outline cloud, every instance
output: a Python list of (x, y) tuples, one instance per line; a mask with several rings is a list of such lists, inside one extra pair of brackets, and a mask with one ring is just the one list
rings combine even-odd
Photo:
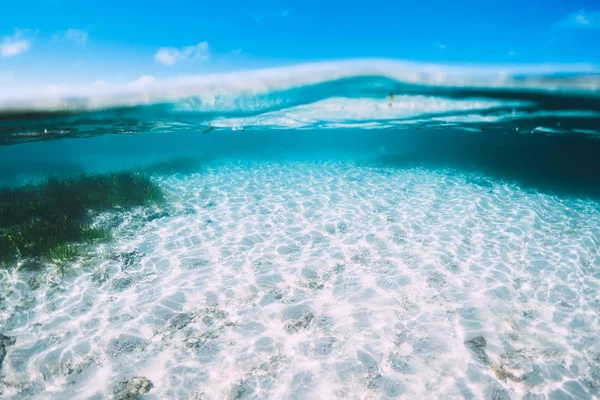
[(15, 33), (11, 36), (5, 36), (0, 43), (0, 57), (7, 58), (16, 56), (25, 52), (31, 48), (32, 40), (26, 35), (28, 31), (19, 30), (15, 30)]
[(53, 39), (58, 40), (65, 40), (70, 41), (79, 46), (82, 46), (86, 44), (89, 37), (88, 32), (80, 29), (69, 28), (68, 30), (62, 32), (58, 32), (53, 35)]
[(97, 80), (92, 83), (92, 87), (98, 88), (101, 87), (105, 87), (109, 86), (109, 82), (105, 80)]
[(149, 75), (142, 75), (144, 76), (140, 76), (137, 80), (130, 82), (130, 85), (136, 87), (146, 87), (156, 82), (155, 78)]
[(509, 50), (508, 55), (512, 57), (512, 56), (516, 56), (517, 54), (518, 53), (514, 50)]
[(557, 25), (558, 28), (579, 29), (600, 29), (600, 11), (588, 11), (583, 10), (571, 14), (558, 24)]
[(444, 44), (438, 44), (438, 48), (443, 49), (441, 50), (445, 50), (446, 49), (446, 45)]
[(170, 66), (190, 60), (206, 60), (210, 58), (210, 54), (208, 42), (204, 41), (194, 45), (181, 48), (167, 47), (159, 48), (154, 57), (155, 62), (165, 65)]

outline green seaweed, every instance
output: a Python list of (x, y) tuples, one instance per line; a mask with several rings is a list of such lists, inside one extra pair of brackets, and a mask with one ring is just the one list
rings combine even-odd
[(30, 185), (18, 188), (0, 190), (0, 265), (7, 266), (18, 260), (30, 259), (63, 260), (72, 260), (80, 254), (77, 245), (87, 244), (106, 240), (110, 237), (110, 233), (92, 226), (94, 215), (101, 212), (163, 203), (164, 199), (162, 192), (156, 183), (143, 174), (124, 172), (99, 175), (84, 175), (67, 179), (51, 179), (39, 185)]

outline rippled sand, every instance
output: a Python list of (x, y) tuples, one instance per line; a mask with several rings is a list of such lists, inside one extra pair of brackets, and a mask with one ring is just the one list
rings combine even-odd
[(7, 345), (0, 388), (5, 398), (104, 398), (112, 396), (118, 383), (142, 375), (154, 384), (145, 398), (247, 399), (272, 398), (314, 399), (423, 398), (594, 398), (600, 389), (600, 206), (590, 201), (564, 199), (520, 190), (517, 186), (450, 171), (379, 169), (342, 162), (316, 163), (266, 163), (222, 164), (197, 175), (163, 178), (160, 183), (177, 205), (166, 212), (107, 215), (101, 223), (114, 225), (118, 241), (103, 248), (81, 268), (66, 274), (61, 280), (53, 272), (3, 272), (1, 279), (0, 325), (4, 334), (16, 337), (15, 345)]

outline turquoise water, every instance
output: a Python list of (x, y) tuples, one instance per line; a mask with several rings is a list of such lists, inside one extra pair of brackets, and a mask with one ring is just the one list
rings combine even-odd
[(592, 399), (600, 393), (600, 143), (600, 102), (597, 75), (584, 73), (548, 74), (478, 72), (380, 64), (370, 65), (298, 68), (151, 86), (139, 92), (76, 93), (70, 97), (5, 102), (0, 122), (0, 185), (10, 187), (83, 174), (139, 170), (168, 160), (182, 168), (153, 174), (151, 178), (166, 193), (166, 206), (97, 214), (95, 224), (111, 227), (113, 240), (93, 245), (86, 260), (76, 260), (63, 275), (51, 266), (37, 271), (18, 264), (0, 271), (0, 333), (16, 339), (2, 344), (5, 355), (0, 372), (0, 392), (4, 398), (111, 398), (118, 383), (143, 375), (154, 386), (143, 398), (249, 399), (276, 398), (387, 398)]

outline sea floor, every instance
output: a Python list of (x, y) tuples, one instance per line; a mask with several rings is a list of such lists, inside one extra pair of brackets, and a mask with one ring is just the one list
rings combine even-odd
[(0, 277), (0, 325), (4, 334), (17, 338), (15, 344), (5, 346), (0, 393), (3, 398), (96, 399), (111, 397), (122, 382), (143, 376), (153, 383), (144, 398), (249, 399), (373, 399), (386, 398), (589, 399), (599, 395), (600, 385), (600, 204), (588, 200), (563, 198), (520, 189), (517, 185), (447, 169), (392, 169), (358, 165), (352, 162), (256, 162), (247, 163), (223, 162), (196, 174), (156, 178), (174, 204), (169, 210), (105, 215), (98, 222), (114, 226), (116, 240), (97, 249), (88, 261), (60, 276), (52, 271), (3, 271)]

